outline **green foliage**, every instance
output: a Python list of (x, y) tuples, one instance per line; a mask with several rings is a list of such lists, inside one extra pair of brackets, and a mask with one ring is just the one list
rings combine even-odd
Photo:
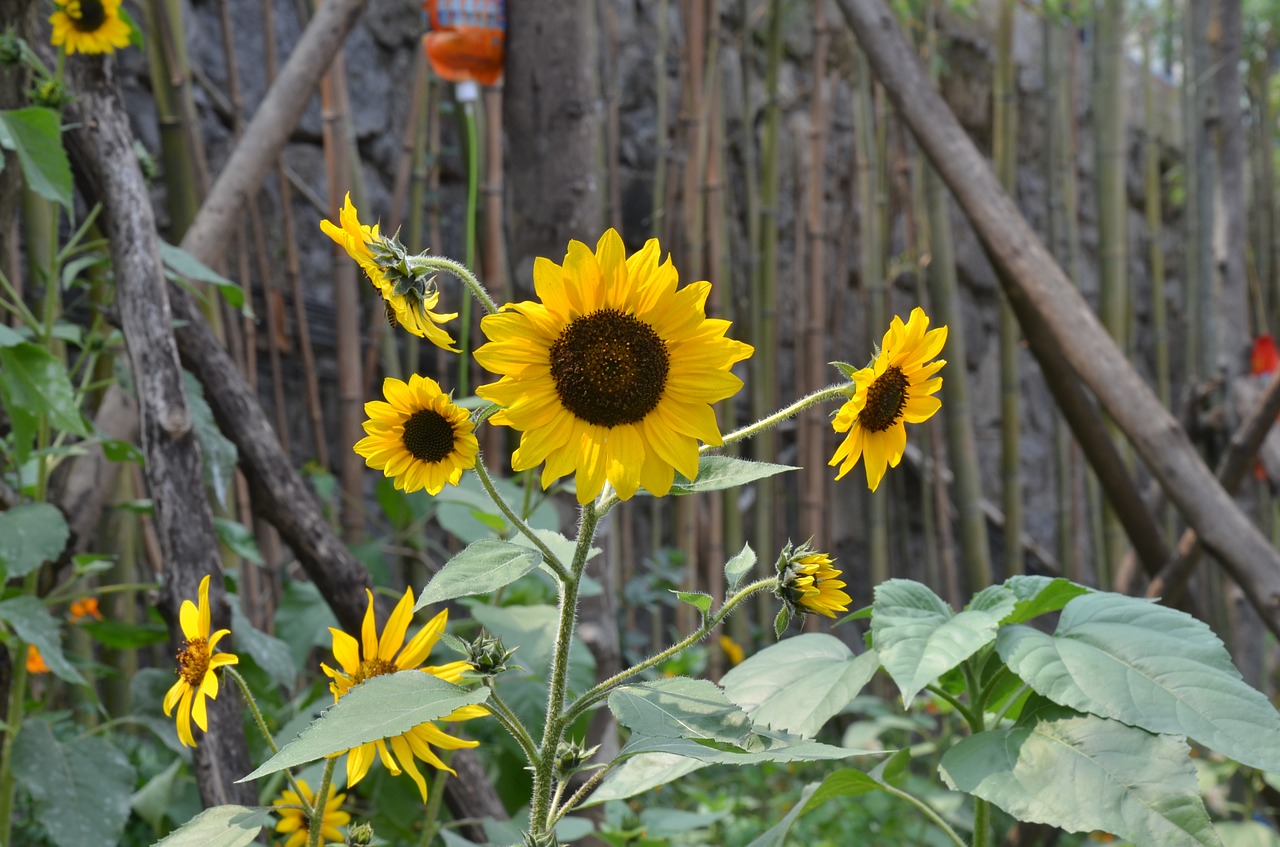
[(61, 649), (59, 627), (57, 622), (39, 600), (29, 595), (20, 595), (0, 602), (0, 621), (12, 628), (19, 638), (38, 649), (50, 670), (61, 679), (77, 684), (83, 684), (84, 680), (80, 673), (67, 661)]
[(542, 556), (534, 549), (494, 539), (488, 538), (474, 541), (446, 563), (422, 591), (415, 606), (415, 610), (463, 596), (486, 594), (506, 586), (532, 571), (542, 563)]
[(64, 365), (44, 348), (28, 341), (10, 346), (0, 346), (0, 396), (11, 421), (14, 456), (19, 463), (25, 462), (31, 454), (41, 417), (46, 416), (54, 428), (83, 437), (88, 437), (90, 432), (80, 413), (77, 396)]
[(0, 514), (0, 571), (12, 578), (25, 576), (47, 561), (55, 561), (62, 553), (69, 537), (69, 529), (61, 512), (55, 507), (45, 503), (18, 505)]
[(264, 826), (271, 822), (270, 811), (235, 805), (224, 805), (210, 808), (202, 812), (165, 838), (156, 843), (155, 847), (244, 847), (254, 841)]
[[(25, 183), (36, 194), (62, 205), (70, 212), (72, 208), (72, 171), (61, 141), (61, 123), (57, 112), (47, 108), (32, 107), (0, 112), (0, 148), (14, 151), (20, 164)], [(0, 169), (3, 169), (3, 156), (0, 156)]]
[(746, 460), (733, 457), (705, 454), (700, 457), (697, 479), (690, 481), (677, 474), (671, 490), (672, 495), (724, 490), (737, 487), (782, 473), (800, 469), (792, 466)]

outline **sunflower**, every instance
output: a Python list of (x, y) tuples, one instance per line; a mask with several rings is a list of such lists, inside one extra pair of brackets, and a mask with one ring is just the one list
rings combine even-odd
[(921, 423), (929, 419), (942, 405), (934, 396), (943, 380), (935, 375), (946, 363), (944, 359), (931, 361), (941, 350), (948, 334), (945, 326), (928, 331), (929, 317), (917, 306), (905, 326), (899, 316), (894, 317), (878, 354), (870, 366), (854, 372), (851, 377), (856, 387), (855, 393), (839, 410), (833, 422), (834, 431), (849, 434), (835, 452), (828, 465), (841, 465), (836, 480), (846, 475), (864, 454), (867, 483), (871, 491), (876, 490), (888, 466), (897, 467), (907, 445), (905, 423)]
[(175, 672), (179, 677), (164, 697), (163, 708), (167, 717), (177, 705), (176, 727), (179, 739), (184, 746), (196, 747), (191, 728), (192, 718), (202, 731), (208, 731), (206, 697), (216, 699), (220, 687), (215, 672), (219, 666), (238, 664), (238, 658), (235, 654), (213, 652), (218, 642), (230, 632), (226, 628), (210, 634), (211, 618), (209, 599), (210, 575), (206, 575), (199, 585), (199, 606), (185, 599), (180, 608), (180, 625), (186, 640), (176, 657), (179, 665)]
[(112, 53), (117, 49), (127, 47), (130, 42), (130, 27), (122, 18), (120, 12), (121, 0), (54, 0), (59, 8), (49, 19), (52, 26), (51, 44), (63, 47), (68, 55), (77, 53), (92, 54)]
[[(279, 833), (291, 833), (282, 847), (301, 847), (308, 842), (310, 817), (304, 808), (309, 808), (314, 802), (314, 794), (305, 780), (296, 780), (302, 796), (290, 789), (283, 790), (281, 797), (272, 802), (276, 811), (281, 817), (274, 830)], [(351, 815), (340, 808), (347, 795), (335, 794), (331, 785), (322, 818), (321, 843), (345, 843), (344, 835), (337, 829), (350, 823)]]
[[(369, 603), (362, 627), (361, 643), (341, 630), (330, 628), (333, 639), (333, 654), (341, 670), (322, 664), (322, 671), (331, 678), (330, 689), (337, 701), (355, 686), (372, 677), (404, 670), (418, 669), (449, 682), (457, 682), (471, 666), (463, 660), (439, 666), (420, 667), (444, 630), (447, 619), (447, 610), (436, 615), (405, 645), (405, 636), (413, 615), (413, 593), (408, 587), (391, 615), (380, 639), (377, 634), (372, 594), (367, 591)], [(347, 785), (354, 786), (366, 775), (376, 755), (395, 776), (406, 770), (418, 787), (424, 803), (427, 798), (427, 785), (415, 762), (417, 758), (437, 768), (456, 775), (432, 750), (431, 745), (444, 749), (474, 748), (480, 742), (463, 740), (446, 734), (431, 722), (425, 722), (397, 736), (367, 743), (347, 751)], [(440, 719), (449, 723), (488, 715), (488, 711), (480, 706), (465, 706)]]
[(733, 396), (743, 384), (731, 371), (732, 365), (751, 356), (752, 346), (724, 337), (730, 322), (704, 316), (710, 282), (696, 282), (677, 291), (678, 275), (669, 258), (659, 265), (660, 244), (651, 238), (640, 251), (627, 258), (621, 236), (611, 228), (599, 240), (594, 255), (587, 245), (571, 240), (563, 266), (539, 257), (534, 265), (534, 281), (539, 300), (511, 304), (480, 322), (489, 342), (474, 352), (479, 363), (502, 378), (477, 390), (477, 394), (503, 408), (489, 420), (522, 431), (520, 446), (513, 455), (512, 466), (518, 472), (546, 463), (541, 476), (543, 488), (574, 471), (579, 503), (593, 501), (608, 480), (624, 501), (642, 487), (659, 497), (669, 493), (676, 470), (692, 481), (698, 473), (698, 442), (722, 444), (712, 404)]
[(362, 424), (367, 435), (354, 446), (355, 452), (365, 458), (367, 466), (383, 470), (385, 476), (393, 478), (396, 489), (412, 492), (425, 488), (434, 497), (447, 484), (457, 485), (463, 472), (475, 466), (478, 448), (473, 424), (466, 410), (454, 405), (435, 380), (414, 374), (408, 383), (389, 377), (384, 380), (383, 392), (388, 402), (374, 401), (365, 404), (365, 412), (371, 418)]
[(842, 590), (847, 584), (840, 579), (842, 572), (834, 567), (832, 560), (827, 553), (801, 550), (791, 562), (781, 581), (789, 601), (797, 606), (802, 607), (799, 611), (815, 612), (834, 619), (836, 612), (846, 612), (851, 601), (850, 596)]
[(320, 224), (322, 231), (346, 250), (349, 256), (359, 264), (387, 304), (388, 317), (415, 335), (426, 338), (437, 346), (452, 352), (458, 352), (453, 339), (440, 325), (457, 317), (457, 313), (437, 313), (433, 311), (439, 303), (439, 292), (429, 283), (423, 283), (415, 277), (399, 275), (394, 280), (387, 266), (378, 257), (403, 256), (403, 248), (396, 242), (381, 235), (377, 223), (371, 227), (361, 224), (348, 192), (339, 216), (340, 227), (325, 219)]
[(35, 674), (49, 673), (50, 669), (43, 658), (43, 656), (35, 645), (28, 645), (26, 663), (26, 669), (28, 673)]

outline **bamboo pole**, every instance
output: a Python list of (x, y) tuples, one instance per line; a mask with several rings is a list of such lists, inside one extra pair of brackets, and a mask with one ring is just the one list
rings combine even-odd
[(651, 236), (662, 239), (664, 226), (667, 158), (669, 154), (667, 55), (668, 37), (668, 0), (658, 0), (657, 11), (657, 36), (653, 58), (655, 94), (655, 134), (657, 145), (654, 169), (651, 221)]
[(1148, 232), (1156, 371), (1157, 394), (1165, 408), (1170, 408), (1171, 399), (1168, 322), (1165, 294), (1165, 270), (1161, 236), (1163, 229), (1162, 201), (1160, 163), (1160, 140), (1154, 128), (1156, 120), (1154, 100), (1151, 43), (1153, 33), (1149, 31), (1142, 41), (1143, 77), (1145, 218)]

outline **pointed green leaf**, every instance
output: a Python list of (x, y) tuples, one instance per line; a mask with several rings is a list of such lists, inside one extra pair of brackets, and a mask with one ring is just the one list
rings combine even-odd
[(273, 819), (269, 809), (256, 808), (234, 805), (223, 805), (206, 809), (160, 841), (155, 843), (152, 847), (245, 847), (254, 841), (264, 826), (270, 825)]
[(69, 212), (72, 208), (72, 171), (62, 143), (58, 114), (49, 108), (32, 107), (18, 110), (0, 111), (0, 145), (14, 150), (18, 158), (27, 186), (40, 196), (63, 205)]
[(1060, 610), (1074, 598), (1090, 592), (1088, 588), (1071, 582), (1065, 579), (1031, 575), (1019, 575), (1008, 578), (1003, 584), (1003, 588), (1013, 593), (1017, 600), (1014, 610), (1001, 623), (1022, 623), (1041, 615)]
[(701, 455), (697, 478), (691, 482), (678, 474), (670, 491), (670, 495), (677, 495), (722, 490), (737, 487), (785, 472), (800, 469), (793, 466), (751, 461), (727, 456)]
[(230, 518), (215, 516), (214, 521), (215, 529), (220, 541), (236, 555), (259, 566), (263, 565), (264, 561), (258, 547), (256, 538), (248, 527)]
[(490, 538), (473, 542), (446, 563), (422, 591), (415, 606), (415, 610), (458, 597), (488, 593), (508, 585), (538, 567), (542, 560), (542, 555), (534, 549)]
[(205, 265), (192, 255), (181, 248), (170, 244), (161, 239), (159, 243), (160, 256), (170, 278), (178, 277), (192, 283), (202, 283), (214, 286), (230, 306), (243, 312), (248, 317), (252, 317), (252, 307), (246, 305), (245, 294), (241, 286)]
[(704, 619), (709, 611), (713, 602), (713, 598), (708, 594), (700, 592), (685, 592), (672, 590), (679, 600), (692, 606), (698, 610)]
[(327, 710), (295, 739), (261, 766), (238, 782), (243, 782), (353, 748), (372, 741), (397, 735), (425, 722), (439, 719), (464, 706), (480, 704), (488, 698), (487, 689), (466, 690), (422, 671), (402, 671), (371, 678), (357, 685)]
[(69, 536), (68, 526), (60, 510), (46, 503), (20, 505), (0, 514), (0, 569), (10, 577), (25, 576), (40, 567), (44, 562), (57, 560), (66, 546)]
[(584, 805), (594, 805), (612, 800), (622, 800), (664, 785), (682, 776), (708, 766), (708, 762), (668, 753), (646, 753), (626, 759), (605, 778), (598, 789), (591, 794)]
[(1243, 682), (1221, 641), (1204, 623), (1184, 613), (1151, 602), (1109, 593), (1093, 593), (1073, 599), (1064, 609), (1054, 636), (1020, 625), (1003, 628), (996, 647), (1007, 666), (1037, 692), (1057, 703), (1160, 733), (1186, 736), (1241, 763), (1269, 771), (1280, 771), (1280, 714), (1267, 698)]
[(749, 573), (757, 561), (757, 556), (749, 544), (744, 544), (743, 549), (725, 564), (725, 575), (730, 591), (737, 589), (745, 575)]
[(831, 717), (843, 710), (859, 693), (879, 667), (879, 658), (873, 650), (856, 657), (842, 641), (830, 635), (819, 633), (805, 633), (784, 640), (760, 651), (726, 673), (721, 682), (729, 699), (746, 711), (755, 723), (795, 733), (805, 737), (813, 737)]
[(97, 847), (118, 842), (130, 813), (130, 801), (136, 774), (126, 755), (100, 736), (82, 737), (63, 743), (56, 739), (47, 722), (29, 721), (24, 723), (14, 743), (12, 767), (17, 781), (32, 797), (36, 818), (56, 847)]
[(906, 708), (919, 692), (994, 640), (1001, 619), (1014, 610), (1016, 602), (1012, 592), (989, 589), (976, 597), (970, 607), (956, 615), (945, 602), (925, 586), (909, 580), (890, 579), (875, 588), (871, 632), (881, 663), (900, 689)]
[(981, 733), (962, 740), (944, 755), (939, 769), (950, 787), (984, 798), (1021, 821), (1049, 824), (1071, 832), (1106, 831), (1139, 843), (1175, 847), (1221, 847), (1198, 792), (1195, 769), (1185, 741), (1169, 736), (1153, 735), (1135, 727), (1091, 715), (1079, 715), (1057, 708), (1037, 710), (1038, 716), (1024, 725)]
[(175, 758), (168, 767), (151, 778), (131, 796), (130, 803), (133, 812), (150, 825), (157, 832), (163, 832), (164, 822), (174, 796), (175, 780), (183, 763), (180, 758)]
[(68, 663), (61, 649), (59, 625), (40, 600), (28, 595), (22, 595), (0, 602), (0, 620), (9, 625), (21, 640), (36, 646), (50, 670), (61, 679), (77, 684), (84, 684), (84, 680), (77, 670)]
[(91, 434), (80, 413), (74, 388), (63, 364), (42, 347), (27, 342), (9, 347), (0, 347), (0, 395), (16, 426), (19, 419), (36, 421), (42, 413), (47, 414), (52, 427), (86, 438)]

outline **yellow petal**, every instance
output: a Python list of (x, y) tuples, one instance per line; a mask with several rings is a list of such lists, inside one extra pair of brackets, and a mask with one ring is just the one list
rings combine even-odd
[(411, 588), (407, 587), (401, 599), (397, 604), (384, 629), (378, 651), (378, 658), (390, 661), (404, 644), (404, 637), (413, 615), (413, 604), (414, 600)]
[(211, 622), (209, 598), (210, 575), (205, 575), (201, 581), (199, 588), (199, 608), (198, 631), (200, 636), (207, 638), (211, 630)]

